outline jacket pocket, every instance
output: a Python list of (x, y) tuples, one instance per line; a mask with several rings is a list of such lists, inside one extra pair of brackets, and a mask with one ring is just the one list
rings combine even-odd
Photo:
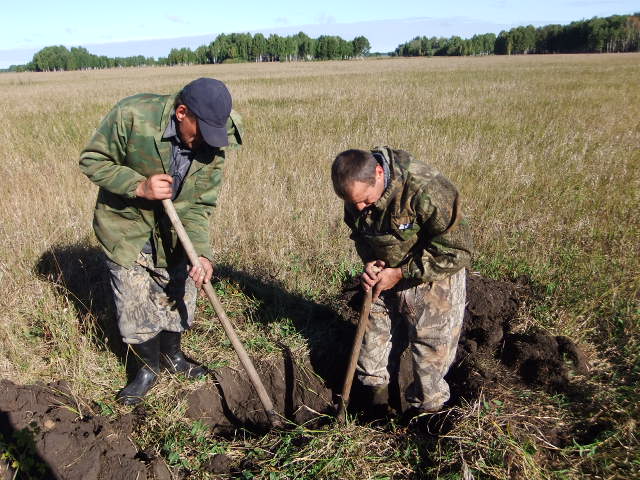
[(140, 210), (135, 206), (131, 205), (131, 202), (121, 196), (113, 194), (105, 190), (101, 189), (99, 192), (98, 199), (96, 205), (96, 210), (103, 210), (113, 215), (116, 215), (128, 220), (138, 220), (141, 216)]
[(199, 203), (215, 206), (217, 201), (217, 197), (223, 180), (222, 166), (221, 162), (214, 162), (214, 164), (208, 166), (197, 172), (194, 184), (193, 198)]
[(409, 240), (417, 236), (419, 229), (414, 217), (406, 215), (393, 215), (391, 218), (391, 227), (393, 232), (400, 240), (405, 241)]

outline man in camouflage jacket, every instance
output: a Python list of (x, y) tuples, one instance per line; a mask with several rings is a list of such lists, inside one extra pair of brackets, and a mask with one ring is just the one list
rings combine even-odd
[(454, 359), (464, 314), (465, 300), (465, 268), (471, 264), (472, 242), (468, 226), (461, 212), (459, 195), (454, 185), (435, 169), (414, 159), (405, 151), (382, 147), (371, 151), (348, 150), (338, 155), (332, 166), (332, 179), (335, 191), (344, 201), (344, 220), (351, 230), (356, 249), (364, 264), (361, 284), (365, 290), (373, 289), (373, 299), (368, 328), (364, 338), (357, 368), (359, 381), (368, 389), (374, 409), (386, 411), (391, 368), (389, 362), (392, 346), (396, 346), (400, 328), (407, 328), (413, 361), (414, 379), (407, 392), (406, 399), (413, 411), (432, 412), (439, 410), (449, 398), (449, 388), (444, 377)]
[[(99, 189), (94, 215), (94, 230), (105, 254), (114, 296), (121, 335), (136, 355), (139, 367), (135, 377), (116, 397), (124, 404), (137, 404), (154, 384), (161, 364), (172, 372), (182, 372), (191, 378), (205, 374), (206, 368), (185, 358), (180, 347), (181, 333), (192, 325), (198, 288), (212, 277), (209, 219), (220, 189), (226, 147), (241, 144), (241, 126), (239, 117), (231, 108), (231, 96), (222, 81), (201, 77), (187, 85), (176, 95), (141, 94), (123, 99), (105, 116), (80, 156), (80, 168)], [(202, 267), (188, 266), (186, 255), (160, 202), (168, 198), (173, 200), (177, 212), (199, 256)]]

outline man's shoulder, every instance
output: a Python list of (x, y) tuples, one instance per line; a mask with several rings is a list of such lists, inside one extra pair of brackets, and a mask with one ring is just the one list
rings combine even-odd
[(165, 95), (146, 93), (142, 93), (124, 98), (117, 103), (117, 107), (124, 113), (136, 116), (154, 116), (159, 114), (161, 115), (167, 103), (175, 97), (172, 95)]
[(409, 203), (435, 200), (440, 201), (445, 198), (450, 200), (457, 196), (457, 188), (449, 179), (433, 166), (415, 158), (405, 150), (393, 149), (393, 164), (396, 171), (396, 177), (401, 181), (402, 186), (399, 190), (399, 196)]
[(136, 105), (155, 104), (164, 104), (171, 95), (165, 95), (149, 93), (141, 93), (126, 97), (122, 99), (117, 104), (124, 107), (135, 107)]
[(428, 182), (441, 173), (434, 167), (421, 160), (417, 159), (410, 153), (406, 150), (388, 147), (377, 147), (372, 151), (377, 151), (382, 153), (386, 156), (396, 175), (405, 181), (414, 182)]
[(157, 134), (157, 131), (162, 129), (162, 125), (166, 125), (168, 114), (173, 106), (175, 95), (164, 95), (145, 93), (135, 95), (124, 98), (117, 103), (114, 109), (118, 112), (116, 120), (141, 135), (146, 136), (153, 136)]

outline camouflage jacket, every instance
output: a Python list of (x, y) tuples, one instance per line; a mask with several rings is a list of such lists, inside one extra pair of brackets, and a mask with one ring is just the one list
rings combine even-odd
[[(100, 187), (94, 213), (93, 228), (106, 254), (112, 261), (126, 267), (132, 265), (151, 235), (156, 247), (157, 267), (165, 267), (179, 247), (177, 237), (159, 201), (150, 201), (134, 196), (138, 184), (153, 174), (170, 173), (172, 141), (162, 138), (174, 107), (175, 95), (139, 94), (122, 100), (104, 117), (93, 136), (80, 155), (80, 168), (89, 179)], [(209, 219), (216, 202), (222, 179), (222, 169), (225, 157), (224, 149), (203, 149), (196, 154), (174, 204), (198, 255), (212, 259), (209, 232)], [(242, 144), (241, 121), (233, 110), (227, 124), (230, 146)]]
[(391, 177), (388, 186), (378, 201), (360, 212), (351, 204), (345, 202), (344, 220), (351, 230), (357, 251), (363, 262), (383, 260), (388, 267), (400, 267), (404, 279), (412, 284), (441, 280), (470, 264), (473, 247), (469, 227), (460, 210), (460, 199), (456, 188), (448, 179), (431, 167), (414, 159), (406, 151), (381, 147), (373, 150), (384, 155), (389, 162)]

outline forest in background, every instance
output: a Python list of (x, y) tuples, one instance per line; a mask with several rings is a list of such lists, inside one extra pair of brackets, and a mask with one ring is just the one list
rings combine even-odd
[(338, 36), (324, 35), (314, 39), (302, 32), (295, 35), (283, 37), (273, 33), (267, 37), (260, 33), (253, 35), (245, 33), (220, 34), (210, 44), (201, 46), (193, 50), (187, 47), (171, 49), (167, 57), (161, 57), (156, 60), (152, 57), (136, 56), (111, 58), (92, 54), (84, 47), (73, 47), (69, 49), (62, 45), (45, 47), (35, 54), (32, 61), (25, 65), (9, 67), (11, 71), (62, 71), (121, 67), (208, 64), (254, 62), (329, 60), (339, 60), (365, 56), (370, 52), (370, 42), (365, 36), (359, 36), (349, 41)]
[(442, 38), (421, 36), (398, 46), (392, 54), (399, 56), (445, 56), (535, 54), (564, 53), (605, 53), (632, 52), (640, 50), (640, 12), (632, 15), (615, 15), (604, 18), (596, 17), (589, 20), (576, 21), (566, 25), (553, 24), (537, 28), (531, 25), (517, 27), (507, 31), (501, 31), (497, 36), (493, 33), (479, 34), (467, 39), (456, 36)]
[[(171, 49), (167, 57), (154, 58), (141, 55), (125, 57), (96, 56), (83, 47), (48, 46), (35, 53), (31, 62), (24, 65), (12, 65), (7, 71), (64, 71), (124, 67), (184, 65), (255, 62), (331, 60), (346, 60), (370, 55), (371, 45), (366, 37), (358, 36), (349, 42), (339, 36), (323, 35), (313, 39), (302, 31), (295, 35), (287, 36), (242, 33), (220, 34), (209, 45), (202, 45), (193, 50), (187, 47)], [(568, 53), (607, 53), (640, 51), (640, 12), (632, 15), (615, 15), (603, 18), (599, 17), (573, 22), (567, 25), (552, 24), (537, 28), (531, 25), (516, 27), (507, 31), (501, 31), (497, 36), (493, 33), (479, 34), (465, 40), (457, 35), (448, 38), (420, 36), (400, 45), (388, 55), (395, 56), (448, 56)]]

